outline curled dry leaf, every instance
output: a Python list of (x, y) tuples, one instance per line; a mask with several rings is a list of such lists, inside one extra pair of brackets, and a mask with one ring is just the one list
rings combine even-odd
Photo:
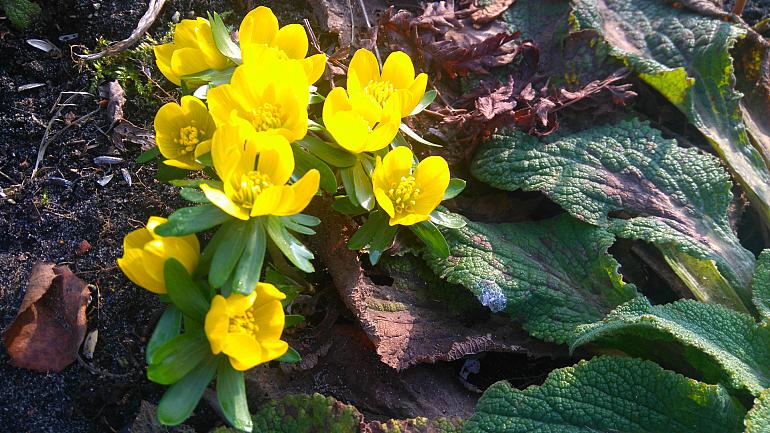
[(114, 80), (115, 81), (107, 82), (99, 86), (99, 96), (107, 100), (107, 111), (108, 119), (112, 125), (113, 124), (122, 120), (123, 120), (123, 107), (126, 101), (125, 93), (118, 81)]
[(19, 367), (45, 372), (57, 372), (62, 370), (75, 360), (86, 331), (86, 308), (89, 296), (87, 284), (73, 274), (67, 266), (57, 266), (51, 263), (38, 262), (33, 267), (26, 292), (17, 316), (3, 335), (3, 341), (14, 364)]
[(516, 0), (495, 0), (485, 6), (474, 11), (470, 16), (471, 19), (474, 25), (484, 25), (492, 22), (509, 8)]
[[(362, 268), (357, 252), (349, 250), (336, 233), (352, 233), (354, 223), (349, 218), (333, 212), (321, 203), (314, 203), (313, 214), (320, 216), (327, 229), (319, 232), (318, 247), (319, 255), (326, 265), (345, 304), (357, 316), (383, 363), (399, 370), (421, 363), (456, 360), (466, 355), (489, 351), (520, 353), (536, 357), (566, 355), (562, 351), (533, 339), (507, 319), (487, 314), (468, 292), (458, 287), (453, 287), (438, 279), (419, 258), (407, 257), (395, 257), (383, 261), (378, 269), (385, 269), (386, 275), (367, 275)], [(391, 284), (376, 284), (372, 278), (378, 281), (392, 279)], [(336, 236), (322, 237), (319, 233), (334, 233)]]

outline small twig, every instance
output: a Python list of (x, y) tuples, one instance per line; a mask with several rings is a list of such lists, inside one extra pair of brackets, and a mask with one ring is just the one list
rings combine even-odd
[(736, 0), (734, 5), (733, 6), (731, 13), (738, 16), (741, 16), (744, 10), (747, 3), (747, 0)]
[(80, 364), (88, 370), (93, 374), (100, 375), (112, 378), (124, 378), (130, 376), (130, 373), (119, 374), (115, 374), (98, 368), (92, 365), (87, 363), (78, 353), (77, 358)]
[(128, 48), (140, 40), (152, 25), (159, 14), (166, 0), (149, 0), (148, 9), (138, 22), (137, 26), (128, 38), (110, 45), (110, 46), (100, 52), (86, 55), (77, 54), (77, 56), (85, 60), (94, 60), (99, 58), (116, 54)]
[[(306, 17), (303, 21), (304, 26), (309, 35), (311, 44), (317, 52), (321, 54), (325, 54), (321, 49), (316, 36), (312, 28), (309, 20)], [(326, 67), (324, 70), (324, 74), (330, 83), (332, 89), (335, 87), (332, 76), (330, 68)], [(327, 64), (328, 62), (328, 55), (327, 57)]]
[[(365, 23), (368, 29), (372, 29), (372, 27), (365, 5), (363, 0), (358, 0), (359, 4), (361, 8)], [(383, 64), (380, 53), (376, 43), (373, 45), (375, 55), (379, 64), (381, 69)]]
[[(100, 107), (86, 114), (63, 128), (52, 135), (49, 134), (54, 121), (57, 120), (60, 115), (62, 110), (66, 105), (66, 101), (64, 102), (49, 122), (40, 145), (33, 170), (30, 178), (34, 178), (38, 170), (40, 162), (41, 163), (49, 144), (57, 138), (64, 132), (73, 126), (79, 126), (102, 109)], [(77, 95), (72, 95), (67, 101), (68, 101)]]

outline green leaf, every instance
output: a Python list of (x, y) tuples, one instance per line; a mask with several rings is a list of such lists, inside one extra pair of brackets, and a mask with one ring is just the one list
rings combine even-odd
[(229, 67), (221, 70), (209, 69), (198, 73), (186, 75), (179, 78), (182, 82), (182, 87), (186, 94), (190, 94), (189, 90), (194, 90), (201, 85), (210, 84), (212, 87), (229, 83), (234, 72), (235, 67)]
[(148, 162), (158, 157), (160, 154), (159, 148), (156, 146), (144, 151), (136, 158), (135, 162), (139, 164), (143, 164)]
[(640, 297), (619, 307), (600, 322), (581, 327), (571, 347), (575, 347), (609, 337), (635, 335), (654, 341), (675, 341), (689, 349), (685, 355), (694, 366), (707, 374), (716, 366), (724, 372), (727, 385), (735, 389), (745, 389), (756, 395), (770, 386), (770, 328), (755, 323), (752, 317), (715, 304), (706, 304), (692, 300), (682, 300), (666, 305), (653, 306), (645, 299)]
[(301, 315), (296, 315), (290, 314), (285, 316), (285, 320), (284, 329), (287, 329), (293, 327), (302, 322), (305, 321), (305, 317)]
[(206, 154), (201, 155), (195, 159), (198, 163), (203, 165), (207, 167), (212, 167), (213, 165), (213, 161), (212, 157), (211, 152), (204, 153)]
[(359, 250), (370, 244), (376, 233), (383, 231), (387, 227), (388, 217), (386, 213), (378, 209), (370, 213), (367, 219), (356, 231), (351, 237), (347, 243), (347, 247), (352, 250)]
[(176, 307), (184, 314), (202, 323), (209, 309), (209, 303), (204, 297), (201, 291), (197, 285), (191, 278), (184, 266), (175, 259), (171, 258), (165, 261), (164, 270), (164, 274), (167, 291), (168, 296)]
[(429, 141), (425, 139), (420, 136), (407, 125), (402, 122), (399, 129), (412, 139), (421, 144), (432, 147), (442, 147), (444, 146)]
[(400, 226), (391, 226), (387, 223), (388, 217), (383, 211), (382, 213), (385, 220), (385, 225), (380, 230), (376, 231), (369, 244), (368, 251), (370, 262), (372, 265), (376, 265), (385, 250), (390, 248)]
[(292, 148), (295, 160), (295, 169), (292, 178), (294, 182), (298, 181), (305, 173), (312, 169), (318, 170), (320, 174), (320, 187), (324, 190), (332, 194), (336, 192), (338, 186), (335, 174), (327, 164), (304, 149), (295, 143), (292, 143)]
[(168, 305), (158, 321), (151, 337), (147, 344), (146, 351), (146, 362), (149, 363), (156, 350), (168, 341), (180, 334), (182, 321), (182, 314), (180, 310), (173, 305)]
[(353, 204), (350, 199), (346, 196), (343, 195), (334, 197), (334, 202), (331, 208), (340, 213), (352, 216), (356, 216), (361, 215), (368, 211), (364, 209), (357, 204)]
[(430, 221), (435, 224), (440, 225), (444, 227), (458, 229), (463, 227), (466, 225), (466, 221), (458, 215), (446, 212), (443, 212), (438, 210), (434, 210), (430, 215)]
[(301, 355), (293, 348), (289, 347), (286, 353), (280, 357), (276, 359), (278, 362), (285, 363), (296, 363), (301, 361)]
[(253, 416), (254, 432), (287, 433), (357, 433), (362, 419), (360, 413), (353, 407), (340, 402), (331, 397), (325, 397), (319, 394), (310, 395), (294, 395), (271, 401), (259, 409)]
[[(353, 186), (355, 191), (354, 195), (360, 206), (368, 210), (372, 210), (374, 208), (375, 200), (373, 190), (372, 180), (367, 172), (364, 168), (361, 159), (352, 168)], [(346, 188), (346, 192), (351, 193)]]
[[(429, 221), (423, 221), (409, 226), (410, 230), (424, 243), (430, 253), (431, 254), (439, 258), (446, 259), (449, 255), (449, 246), (445, 238), (435, 225)], [(458, 216), (454, 216), (454, 220), (463, 222), (462, 226), (465, 226), (465, 220)]]
[(430, 90), (426, 91), (421, 99), (409, 115), (415, 115), (420, 113), (432, 103), (435, 99), (437, 95), (437, 90)]
[(770, 431), (770, 389), (769, 389), (762, 392), (759, 397), (754, 400), (754, 405), (747, 415), (744, 422), (746, 428), (745, 433), (765, 433)]
[(624, 283), (617, 271), (620, 264), (606, 252), (614, 241), (614, 236), (605, 229), (580, 222), (565, 214), (550, 219), (532, 223), (502, 224), (485, 224), (470, 222), (462, 229), (442, 229), (450, 248), (450, 257), (444, 260), (426, 254), (426, 260), (437, 274), (452, 283), (461, 284), (474, 293), (481, 303), (495, 312), (504, 311), (514, 319), (523, 321), (523, 328), (532, 335), (543, 340), (563, 343), (571, 341), (578, 326), (599, 321), (614, 308), (636, 296), (635, 286)]
[(344, 150), (329, 143), (323, 141), (316, 137), (308, 134), (305, 138), (296, 142), (295, 143), (320, 159), (332, 166), (340, 168), (353, 166), (357, 160), (356, 156)]
[(157, 413), (159, 422), (164, 425), (177, 425), (181, 423), (189, 417), (197, 405), (207, 386), (215, 376), (218, 364), (218, 359), (213, 356), (209, 355), (188, 374), (168, 388), (159, 402)]
[(41, 13), (41, 8), (37, 3), (27, 0), (3, 0), (1, 4), (8, 18), (14, 26), (20, 29), (24, 29), (30, 26), (35, 18)]
[(235, 271), (233, 290), (240, 294), (249, 295), (255, 288), (260, 279), (266, 249), (267, 235), (261, 218), (252, 218), (246, 224), (246, 244)]
[(206, 356), (210, 356), (211, 350), (206, 336), (201, 332), (194, 333), (186, 332), (168, 341), (155, 351), (148, 367), (147, 374), (148, 379), (156, 383), (167, 385), (175, 383), (195, 368)]
[(666, 370), (651, 362), (628, 358), (599, 357), (588, 361), (583, 361), (572, 367), (553, 370), (542, 385), (519, 390), (504, 382), (495, 383), (483, 394), (477, 405), (474, 416), (465, 423), (462, 433), (523, 433), (527, 432), (562, 433), (622, 432), (633, 433), (741, 433), (745, 409), (720, 386), (704, 384)]
[(766, 249), (759, 256), (752, 281), (752, 288), (753, 302), (763, 322), (770, 323), (770, 250)]
[(229, 31), (223, 22), (219, 14), (215, 12), (212, 17), (211, 13), (208, 15), (211, 26), (212, 34), (215, 45), (221, 54), (239, 64), (242, 63), (240, 47), (232, 41)]
[(179, 179), (177, 180), (173, 180), (169, 182), (171, 185), (179, 187), (198, 187), (203, 184), (207, 184), (213, 187), (220, 189), (224, 189), (222, 182), (208, 179)]
[(314, 272), (313, 264), (309, 261), (315, 258), (311, 251), (287, 231), (280, 218), (273, 216), (269, 216), (267, 222), (267, 233), (278, 248), (290, 261), (301, 270), (307, 273)]
[(188, 201), (196, 203), (209, 203), (209, 200), (201, 190), (194, 188), (182, 187), (179, 192), (181, 197)]
[(187, 170), (176, 167), (171, 166), (164, 163), (160, 163), (157, 167), (157, 172), (155, 176), (156, 180), (169, 183), (174, 180), (184, 179), (189, 174), (189, 170)]
[(643, 80), (656, 89), (681, 111), (688, 119), (711, 143), (716, 152), (721, 156), (762, 215), (765, 223), (770, 222), (770, 173), (762, 157), (749, 141), (739, 104), (741, 94), (734, 89), (733, 63), (729, 52), (738, 38), (744, 37), (746, 31), (725, 20), (707, 17), (687, 8), (673, 8), (664, 1), (637, 0), (579, 0), (574, 2), (574, 20), (579, 27), (599, 30), (612, 48), (612, 55), (625, 61)]
[[(701, 153), (695, 148), (684, 149), (677, 146), (675, 141), (665, 139), (645, 122), (633, 120), (594, 128), (574, 134), (556, 134), (541, 140), (520, 132), (498, 135), (484, 145), (476, 155), (472, 167), (473, 174), (483, 181), (504, 190), (539, 190), (576, 217), (592, 224), (610, 227), (619, 237), (643, 240), (661, 246), (671, 246), (698, 259), (714, 261), (719, 271), (746, 306), (751, 303), (748, 287), (754, 263), (754, 256), (741, 246), (727, 219), (727, 210), (732, 198), (730, 180), (715, 158)], [(713, 293), (711, 299), (735, 299), (735, 293)], [(620, 211), (634, 216), (628, 219), (610, 218), (609, 213)], [(701, 292), (708, 287), (696, 287), (693, 292)]]
[(155, 233), (161, 236), (182, 236), (203, 231), (221, 224), (231, 219), (231, 217), (212, 204), (205, 204), (205, 205), (183, 208), (177, 210), (168, 217), (168, 222), (155, 228)]
[(247, 243), (250, 239), (251, 230), (253, 226), (251, 222), (233, 219), (222, 225), (223, 232), (221, 243), (214, 253), (209, 271), (208, 280), (212, 287), (217, 288), (222, 287), (231, 275), (239, 261), (246, 247)]
[(460, 194), (465, 189), (466, 185), (466, 181), (462, 179), (456, 178), (451, 178), (447, 189), (442, 200), (449, 200), (454, 198)]
[(250, 432), (252, 431), (252, 421), (248, 406), (243, 372), (235, 370), (230, 364), (229, 357), (223, 356), (220, 359), (217, 371), (217, 398), (223, 413), (230, 424), (239, 430)]

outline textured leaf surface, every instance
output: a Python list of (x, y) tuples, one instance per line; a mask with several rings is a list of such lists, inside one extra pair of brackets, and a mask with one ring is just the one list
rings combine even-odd
[(748, 413), (745, 420), (746, 433), (764, 433), (770, 431), (770, 390), (765, 390), (754, 402), (754, 406)]
[(752, 283), (752, 292), (754, 304), (763, 320), (764, 321), (770, 321), (770, 250), (764, 250), (758, 258)]
[(659, 0), (573, 0), (574, 14), (579, 27), (599, 30), (613, 47), (614, 55), (625, 60), (647, 83), (654, 87), (687, 116), (690, 121), (706, 136), (749, 194), (752, 201), (766, 217), (770, 214), (770, 173), (761, 156), (750, 143), (743, 122), (739, 101), (740, 94), (733, 89), (734, 78), (732, 60), (728, 52), (739, 37), (744, 35), (745, 31), (725, 21), (700, 15), (687, 9), (671, 7), (671, 3)]
[(450, 257), (445, 260), (427, 257), (435, 272), (450, 282), (461, 284), (472, 291), (482, 303), (494, 311), (505, 311), (515, 319), (521, 318), (525, 330), (535, 337), (559, 343), (570, 342), (577, 326), (598, 321), (618, 305), (635, 297), (636, 293), (633, 285), (623, 283), (617, 271), (618, 263), (606, 252), (614, 240), (613, 235), (604, 229), (581, 222), (565, 214), (551, 219), (534, 223), (502, 224), (485, 224), (469, 222), (465, 228), (442, 230), (450, 246)]
[(637, 335), (653, 340), (673, 340), (685, 346), (685, 354), (696, 368), (709, 372), (715, 363), (723, 371), (725, 379), (732, 388), (739, 389), (744, 388), (756, 395), (770, 385), (770, 328), (756, 324), (751, 316), (736, 312), (719, 305), (706, 304), (691, 300), (682, 300), (667, 305), (653, 306), (645, 299), (638, 298), (618, 308), (599, 323), (585, 326), (572, 345), (574, 347), (606, 337)]
[[(754, 261), (753, 255), (742, 247), (730, 228), (726, 214), (731, 198), (729, 178), (716, 159), (693, 149), (679, 148), (675, 141), (665, 139), (645, 122), (631, 120), (612, 125), (605, 125), (574, 134), (561, 134), (540, 139), (518, 132), (495, 136), (478, 151), (471, 170), (476, 177), (503, 190), (539, 190), (579, 219), (598, 225), (609, 225), (619, 237), (640, 239), (660, 245), (671, 245), (696, 258), (714, 261), (719, 270), (746, 304), (751, 303), (748, 288)], [(622, 211), (629, 219), (610, 219), (610, 212)]]
[(554, 370), (542, 386), (533, 386), (523, 390), (515, 389), (505, 382), (499, 382), (488, 389), (479, 401), (476, 414), (466, 422), (463, 433), (594, 433), (598, 432), (629, 433), (737, 433), (742, 431), (744, 410), (721, 386), (707, 385), (663, 369), (652, 362), (629, 358), (602, 357), (580, 362), (577, 366)]

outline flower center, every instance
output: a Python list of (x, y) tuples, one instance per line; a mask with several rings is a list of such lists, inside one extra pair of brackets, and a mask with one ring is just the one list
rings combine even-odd
[(182, 155), (192, 152), (202, 139), (200, 139), (205, 133), (205, 131), (199, 129), (194, 126), (187, 126), (180, 129), (179, 134), (179, 138), (173, 140), (174, 142), (180, 145), (180, 152)]
[(257, 131), (265, 131), (278, 128), (282, 125), (281, 117), (281, 108), (279, 105), (275, 105), (268, 103), (263, 103), (263, 104), (252, 109), (251, 112), (252, 118), (251, 123)]
[(251, 208), (255, 200), (263, 191), (265, 189), (273, 185), (268, 175), (260, 173), (259, 171), (249, 171), (248, 173), (241, 176), (240, 187), (235, 198), (245, 207)]
[(384, 106), (385, 103), (390, 96), (395, 90), (393, 84), (389, 81), (378, 81), (370, 80), (368, 84), (365, 86), (364, 90), (366, 94), (373, 97), (377, 101), (379, 105)]
[(256, 322), (253, 312), (253, 308), (251, 308), (242, 315), (230, 317), (228, 332), (231, 333), (243, 333), (248, 334), (256, 338), (256, 335), (259, 330), (259, 327)]
[(414, 207), (420, 194), (420, 189), (416, 185), (415, 178), (411, 175), (407, 177), (403, 175), (398, 183), (395, 182), (391, 183), (388, 195), (393, 203), (395, 212), (398, 215), (404, 213), (410, 213), (414, 212)]

